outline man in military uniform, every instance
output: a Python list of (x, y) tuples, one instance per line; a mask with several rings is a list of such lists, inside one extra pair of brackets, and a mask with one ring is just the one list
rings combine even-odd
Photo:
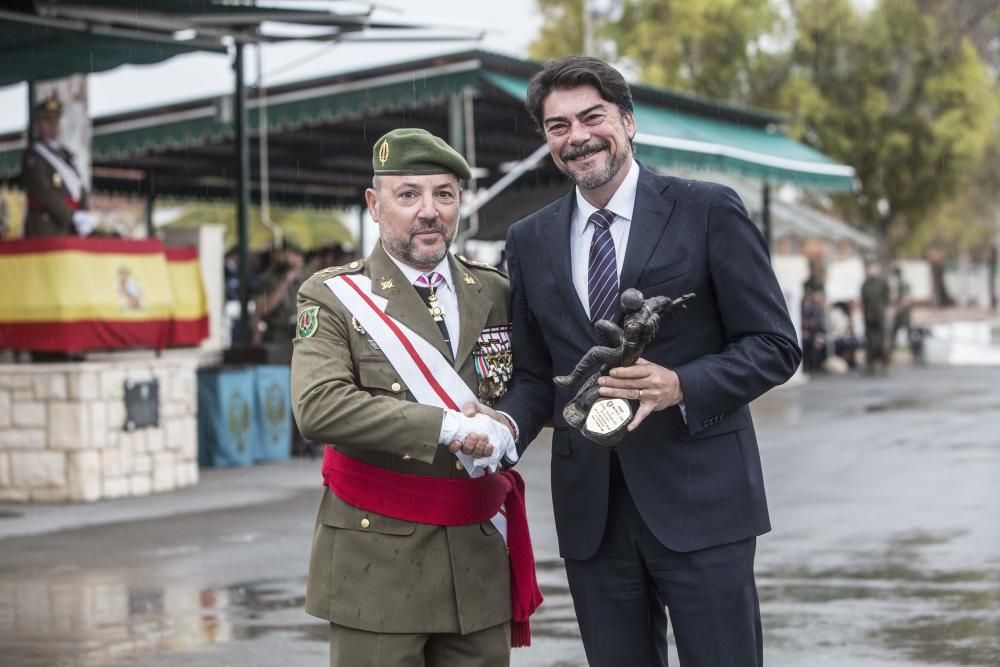
[(22, 165), (22, 182), (27, 198), (27, 210), (24, 227), (24, 237), (69, 235), (87, 236), (93, 229), (93, 218), (88, 209), (88, 199), (87, 192), (75, 167), (73, 154), (59, 142), (62, 105), (54, 95), (39, 104), (33, 110), (33, 122), (36, 135), (24, 153)]
[(893, 267), (893, 280), (891, 285), (893, 309), (893, 324), (891, 336), (889, 340), (890, 350), (894, 348), (900, 330), (905, 329), (908, 346), (912, 354), (914, 363), (918, 362), (916, 351), (915, 339), (912, 328), (912, 312), (913, 306), (911, 296), (911, 289), (909, 283), (905, 280), (901, 267)]
[(268, 360), (274, 363), (290, 363), (293, 340), (295, 336), (297, 314), (296, 307), (296, 295), (302, 281), (303, 255), (300, 248), (286, 239), (281, 246), (273, 250), (271, 264), (261, 278), (259, 295), (255, 303), (252, 325), (254, 343), (263, 343), (271, 350), (273, 357)]
[[(509, 526), (510, 563), (502, 531), (490, 520), (465, 521), (414, 517), (420, 513), (447, 515), (472, 504), (447, 495), (443, 488), (493, 482), (509, 472), (470, 478), (468, 467), (456, 455), (465, 452), (494, 466), (501, 455), (517, 456), (509, 431), (487, 417), (429, 405), (402, 376), (416, 368), (443, 364), (465, 391), (472, 389), (481, 399), (508, 370), (486, 364), (484, 341), (491, 341), (491, 352), (509, 340), (508, 283), (496, 269), (447, 253), (459, 220), (460, 180), (471, 177), (466, 161), (442, 140), (422, 130), (400, 129), (381, 137), (373, 147), (374, 185), (365, 192), (369, 212), (379, 228), (380, 241), (366, 260), (317, 272), (301, 286), (298, 299), (299, 318), (292, 363), (293, 410), (304, 437), (328, 444), (323, 462), (325, 488), (314, 533), (305, 611), (331, 622), (331, 665), (358, 667), (369, 665), (507, 665), (517, 623), (508, 623), (517, 613), (509, 576), (517, 578), (513, 521)], [(362, 303), (385, 304), (380, 316), (409, 329), (430, 352), (417, 364), (395, 364), (385, 338), (359, 321), (365, 314), (333, 286), (366, 284), (371, 286)], [(415, 495), (395, 496), (404, 485)], [(430, 485), (430, 493), (409, 489)]]
[(890, 302), (890, 291), (888, 283), (882, 273), (881, 265), (877, 262), (871, 262), (866, 269), (866, 278), (861, 287), (861, 296), (865, 327), (865, 348), (866, 352), (865, 371), (867, 375), (885, 374), (887, 370), (890, 345), (887, 339), (888, 309)]

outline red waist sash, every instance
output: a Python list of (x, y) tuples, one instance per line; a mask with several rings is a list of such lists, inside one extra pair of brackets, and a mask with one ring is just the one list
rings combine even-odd
[[(68, 196), (64, 198), (64, 202), (74, 212), (80, 209), (80, 202)], [(42, 205), (38, 200), (28, 197), (27, 202), (28, 208), (32, 210), (42, 210)]]
[(542, 602), (542, 595), (538, 587), (524, 501), (524, 481), (516, 471), (506, 470), (476, 478), (436, 478), (399, 473), (367, 464), (340, 453), (328, 445), (325, 449), (322, 472), (325, 484), (337, 497), (353, 506), (402, 520), (441, 526), (459, 526), (487, 521), (506, 505), (512, 607), (511, 646), (530, 646), (529, 617)]

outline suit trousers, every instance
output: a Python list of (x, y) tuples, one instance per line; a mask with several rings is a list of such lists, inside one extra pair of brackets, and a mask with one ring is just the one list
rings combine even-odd
[(589, 664), (593, 667), (666, 667), (667, 661), (666, 608), (669, 612), (681, 667), (757, 667), (763, 664), (761, 625), (758, 598), (753, 573), (756, 538), (687, 553), (669, 550), (653, 536), (638, 512), (621, 471), (617, 456), (612, 452), (608, 518), (604, 536), (596, 554), (589, 559), (564, 561), (575, 609)]
[(509, 623), (504, 623), (464, 635), (455, 633), (412, 634), (404, 633), (374, 633), (330, 623), (330, 667), (508, 667), (510, 656), (510, 640)]

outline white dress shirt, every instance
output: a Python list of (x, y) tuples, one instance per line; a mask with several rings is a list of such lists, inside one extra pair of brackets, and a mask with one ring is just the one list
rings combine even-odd
[[(586, 312), (590, 315), (588, 275), (590, 248), (595, 226), (589, 222), (590, 216), (598, 209), (587, 201), (576, 187), (576, 204), (571, 220), (570, 239), (571, 267), (573, 284)], [(604, 209), (614, 213), (614, 218), (609, 228), (615, 248), (615, 254), (618, 276), (620, 281), (629, 235), (631, 221), (633, 217), (639, 173), (639, 167), (633, 158), (627, 175)]]
[[(585, 199), (578, 188), (576, 188), (576, 205), (571, 222), (570, 238), (571, 266), (573, 283), (586, 313), (590, 315), (588, 275), (590, 246), (595, 227), (589, 221), (589, 217), (598, 209)], [(609, 228), (615, 247), (616, 264), (620, 283), (629, 236), (630, 228), (634, 213), (639, 173), (639, 166), (633, 159), (628, 173), (622, 183), (604, 208), (614, 214), (614, 219)], [(679, 405), (683, 419), (686, 423), (686, 406), (682, 401)]]
[(444, 312), (444, 319), (449, 335), (453, 357), (457, 355), (459, 342), (460, 324), (459, 306), (447, 254), (439, 264), (430, 271), (425, 272), (407, 265), (391, 255), (389, 256), (410, 283), (414, 284), (421, 275), (436, 272), (444, 278), (436, 290), (439, 303)]

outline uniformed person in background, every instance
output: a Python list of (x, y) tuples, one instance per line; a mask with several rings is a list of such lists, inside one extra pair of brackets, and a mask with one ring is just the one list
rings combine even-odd
[(256, 300), (251, 322), (254, 344), (264, 344), (269, 350), (269, 362), (287, 364), (291, 361), (292, 345), (296, 329), (296, 304), (297, 292), (303, 280), (302, 272), (304, 263), (302, 250), (286, 238), (280, 246), (272, 250), (271, 261), (260, 280), (259, 296)]
[(21, 180), (27, 199), (27, 209), (24, 226), (24, 237), (71, 235), (88, 236), (93, 230), (94, 223), (92, 215), (88, 210), (88, 194), (74, 163), (74, 155), (59, 142), (62, 105), (57, 97), (53, 96), (36, 105), (33, 111), (33, 126), (35, 134), (23, 156)]
[[(447, 252), (459, 221), (460, 179), (471, 178), (468, 163), (442, 140), (422, 130), (402, 129), (385, 134), (373, 147), (374, 185), (365, 192), (368, 209), (379, 230), (380, 241), (366, 259), (317, 272), (300, 287), (298, 303), (299, 314), (292, 365), (293, 410), (304, 437), (327, 444), (324, 460), (325, 489), (315, 527), (305, 611), (331, 622), (331, 665), (348, 667), (409, 665), (485, 667), (509, 664), (512, 606), (508, 556), (503, 537), (489, 519), (461, 525), (440, 525), (371, 511), (370, 499), (344, 501), (352, 479), (338, 477), (331, 461), (367, 471), (353, 475), (362, 494), (379, 486), (389, 496), (410, 480), (442, 486), (461, 480), (474, 483), (499, 477), (494, 474), (472, 480), (454, 452), (456, 440), (479, 437), (473, 456), (517, 455), (509, 431), (491, 420), (418, 403), (383, 349), (326, 283), (370, 284), (370, 299), (385, 300), (385, 313), (426, 340), (479, 398), (494, 399), (509, 373), (508, 283), (500, 271)], [(388, 507), (459, 512), (463, 504), (436, 492), (422, 498), (388, 498)]]
[(888, 337), (888, 310), (890, 303), (890, 291), (888, 282), (883, 274), (881, 264), (872, 261), (866, 268), (866, 277), (861, 288), (861, 297), (865, 328), (865, 371), (867, 375), (884, 375), (888, 369), (890, 344)]
[(905, 328), (906, 340), (915, 364), (918, 360), (915, 353), (914, 337), (912, 329), (912, 308), (911, 289), (909, 284), (905, 279), (901, 268), (897, 266), (892, 269), (893, 280), (890, 285), (892, 294), (893, 316), (893, 323), (891, 336), (889, 340), (891, 351), (895, 346), (899, 331)]

